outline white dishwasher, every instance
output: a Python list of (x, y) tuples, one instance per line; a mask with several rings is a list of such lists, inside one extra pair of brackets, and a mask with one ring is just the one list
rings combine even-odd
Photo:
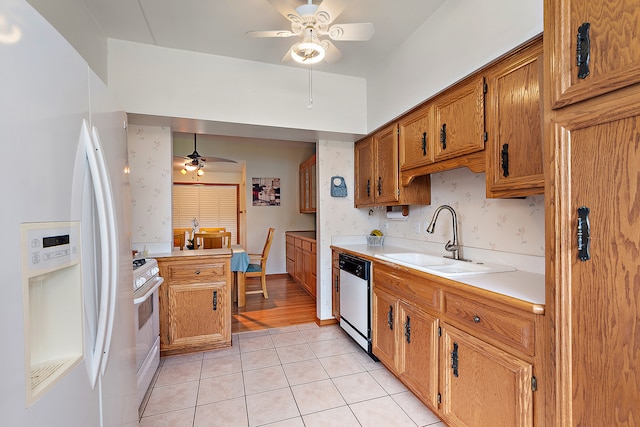
[(345, 254), (339, 254), (340, 279), (340, 325), (372, 358), (371, 331), (372, 294), (370, 278), (371, 274), (371, 262), (360, 258)]

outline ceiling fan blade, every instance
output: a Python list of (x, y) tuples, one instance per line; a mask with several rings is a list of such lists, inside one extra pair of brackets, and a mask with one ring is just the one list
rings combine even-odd
[(374, 27), (372, 23), (352, 23), (350, 24), (337, 24), (332, 26), (328, 29), (327, 34), (332, 40), (343, 41), (368, 41), (374, 34)]
[(321, 40), (320, 43), (325, 50), (325, 55), (324, 60), (328, 63), (334, 63), (338, 61), (342, 58), (342, 54), (338, 48), (329, 40)]
[(275, 9), (287, 19), (292, 22), (301, 22), (302, 18), (298, 14), (296, 10), (296, 5), (294, 1), (290, 0), (267, 0)]
[(228, 163), (237, 163), (237, 161), (229, 159), (224, 158), (212, 157), (210, 159), (209, 157), (209, 162)]
[(322, 25), (327, 25), (334, 21), (343, 11), (347, 5), (348, 0), (323, 0), (319, 5), (315, 15), (318, 23)]
[(270, 38), (275, 37), (275, 38), (296, 36), (296, 34), (288, 30), (266, 30), (264, 31), (249, 31), (244, 34), (247, 36), (257, 38)]

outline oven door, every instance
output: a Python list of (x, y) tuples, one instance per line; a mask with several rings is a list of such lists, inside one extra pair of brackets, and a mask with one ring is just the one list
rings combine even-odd
[(159, 304), (158, 289), (164, 281), (162, 277), (156, 276), (150, 280), (143, 286), (134, 292), (136, 339), (136, 367), (139, 397), (144, 397), (151, 380), (159, 363)]

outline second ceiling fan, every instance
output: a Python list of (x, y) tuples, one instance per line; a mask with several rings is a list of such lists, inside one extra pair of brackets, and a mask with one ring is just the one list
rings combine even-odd
[[(306, 4), (295, 6), (298, 2), (291, 0), (266, 0), (291, 23), (291, 30), (248, 31), (247, 35), (253, 37), (290, 37), (297, 36), (301, 37), (303, 41), (293, 44), (282, 60), (285, 61), (291, 58), (302, 64), (314, 64), (324, 59), (330, 63), (336, 62), (343, 56), (331, 40), (338, 41), (367, 41), (374, 35), (373, 23), (351, 23), (331, 25), (344, 9), (348, 0), (324, 0), (317, 4), (313, 4), (312, 0), (308, 0)], [(330, 39), (323, 39), (319, 37), (327, 37)]]

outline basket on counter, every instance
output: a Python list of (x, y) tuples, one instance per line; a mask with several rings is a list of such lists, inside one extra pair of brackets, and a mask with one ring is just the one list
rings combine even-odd
[(367, 245), (370, 246), (383, 246), (384, 236), (373, 236), (369, 235), (368, 237), (367, 235)]

